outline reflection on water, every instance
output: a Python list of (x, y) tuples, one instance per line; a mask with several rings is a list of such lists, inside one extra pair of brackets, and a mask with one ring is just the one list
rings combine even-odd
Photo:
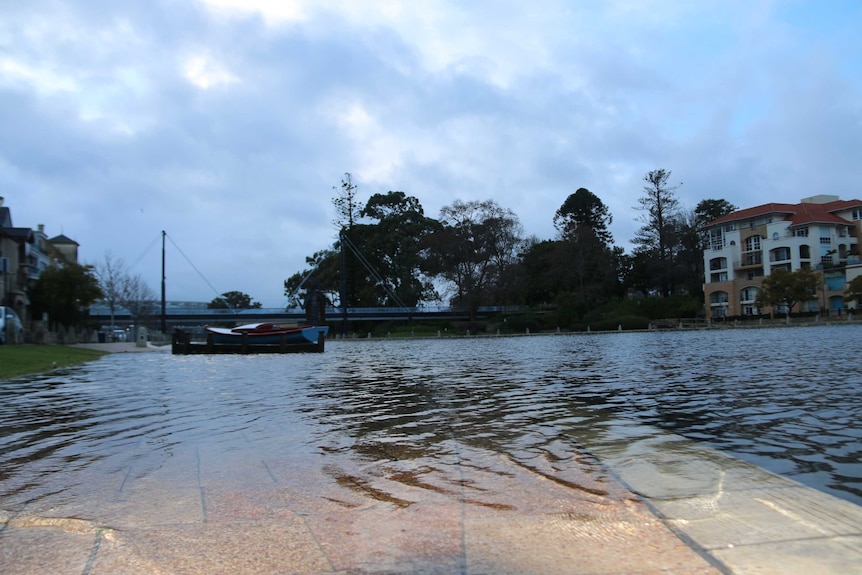
[(862, 331), (856, 325), (800, 328), (443, 340), (331, 342), (325, 354), (274, 356), (173, 356), (161, 354), (112, 355), (84, 367), (39, 377), (0, 382), (0, 509), (17, 509), (41, 498), (71, 496), (86, 491), (93, 473), (112, 478), (121, 491), (128, 481), (144, 478), (182, 456), (198, 463), (213, 452), (226, 468), (244, 458), (317, 466), (335, 489), (326, 497), (346, 507), (357, 504), (337, 490), (407, 508), (414, 502), (396, 489), (380, 489), (379, 479), (480, 506), (504, 510), (508, 502), (471, 477), (511, 475), (513, 468), (538, 476), (588, 498), (612, 496), (602, 464), (590, 456), (590, 448), (638, 429), (667, 430), (700, 441), (854, 502), (862, 504), (862, 400), (859, 395), (862, 378), (854, 353)]

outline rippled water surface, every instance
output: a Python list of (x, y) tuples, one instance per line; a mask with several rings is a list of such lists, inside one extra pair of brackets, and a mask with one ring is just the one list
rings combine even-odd
[(115, 477), (119, 483), (146, 477), (176, 457), (218, 457), (227, 462), (278, 457), (297, 465), (326, 458), (322, 468), (340, 485), (399, 505), (398, 493), (377, 493), (361, 480), (363, 466), (378, 461), (417, 461), (400, 479), (415, 484), (438, 463), (460, 456), (459, 449), (485, 450), (528, 465), (532, 453), (566, 458), (637, 429), (681, 434), (848, 500), (862, 504), (862, 374), (857, 354), (862, 328), (854, 325), (799, 328), (515, 337), (509, 338), (331, 342), (324, 354), (245, 356), (173, 356), (161, 353), (115, 354), (70, 371), (0, 382), (0, 508), (12, 509), (43, 498), (84, 491), (93, 474)]

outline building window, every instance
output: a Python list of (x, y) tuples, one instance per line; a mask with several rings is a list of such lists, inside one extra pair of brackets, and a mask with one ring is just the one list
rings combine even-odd
[(800, 245), (799, 248), (800, 258), (805, 259), (810, 259), (810, 247), (807, 245)]
[(820, 237), (820, 244), (823, 245), (829, 245), (833, 242), (831, 242), (831, 237)]
[(727, 268), (727, 258), (723, 257), (715, 258), (710, 260), (710, 270), (719, 270)]
[(728, 281), (728, 276), (727, 272), (719, 272), (715, 273), (712, 273), (710, 277), (710, 281), (714, 283), (717, 282), (721, 282)]
[(779, 270), (791, 271), (791, 264), (789, 263), (780, 263), (782, 264), (777, 264), (770, 267), (772, 271), (781, 269)]
[(856, 208), (852, 210), (852, 219), (855, 220), (862, 220), (862, 208)]
[(809, 230), (807, 226), (803, 226), (805, 227), (796, 228), (793, 232), (794, 237), (808, 237), (809, 235)]
[(789, 260), (791, 259), (790, 251), (790, 247), (781, 247), (770, 250), (769, 254), (770, 258), (770, 262), (777, 262)]
[(709, 242), (711, 249), (716, 250), (721, 250), (724, 246), (724, 235), (721, 229), (715, 229), (710, 231), (709, 236)]
[(755, 287), (748, 287), (741, 290), (740, 301), (744, 303), (747, 302), (754, 302), (757, 298), (759, 292), (759, 288)]
[(718, 291), (710, 294), (710, 301), (711, 305), (716, 305), (727, 304), (729, 300), (728, 293), (723, 291)]
[(760, 235), (755, 235), (748, 237), (745, 241), (745, 251), (756, 251), (761, 249), (760, 239), (761, 241)]

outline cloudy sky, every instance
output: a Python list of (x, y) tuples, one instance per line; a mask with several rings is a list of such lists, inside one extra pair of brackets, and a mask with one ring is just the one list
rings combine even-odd
[(170, 300), (209, 301), (223, 291), (240, 290), (269, 307), (284, 306), (283, 280), (304, 268), (304, 257), (331, 245), (336, 235), (332, 197), (345, 172), (351, 172), (362, 202), (375, 193), (400, 190), (419, 199), (430, 217), (455, 200), (492, 200), (518, 214), (526, 234), (551, 239), (553, 213), (579, 186), (589, 188), (611, 208), (615, 243), (630, 250), (645, 173), (656, 168), (671, 170), (679, 199), (689, 209), (705, 198), (724, 198), (741, 207), (826, 193), (848, 199), (862, 197), (862, 2), (829, 0), (305, 0), (155, 0), (139, 2), (108, 0), (0, 0), (0, 191), (17, 227), (44, 225), (50, 237), (62, 233), (79, 242), (81, 263), (99, 263), (109, 251), (160, 291), (161, 230), (167, 231), (167, 295)]

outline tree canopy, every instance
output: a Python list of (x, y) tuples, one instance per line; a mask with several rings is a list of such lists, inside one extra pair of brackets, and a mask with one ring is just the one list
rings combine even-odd
[(815, 271), (808, 269), (800, 269), (792, 272), (781, 269), (772, 270), (770, 275), (764, 278), (756, 302), (759, 308), (768, 306), (774, 308), (779, 305), (786, 306), (786, 313), (789, 315), (796, 304), (816, 299), (820, 279)]
[(90, 306), (104, 297), (93, 267), (72, 263), (68, 263), (61, 266), (55, 265), (47, 267), (28, 291), (32, 312), (36, 318), (47, 312), (51, 327), (62, 326), (68, 328), (83, 326)]
[(683, 210), (669, 181), (672, 172), (660, 168), (644, 175), (643, 197), (639, 201), (641, 227), (633, 241), (636, 247), (630, 255), (612, 242), (610, 208), (595, 194), (583, 186), (567, 196), (552, 217), (557, 236), (549, 241), (535, 237), (525, 240), (519, 219), (513, 211), (490, 200), (457, 201), (440, 209), (438, 220), (426, 215), (419, 200), (399, 190), (373, 194), (364, 204), (357, 197), (357, 186), (349, 172), (335, 188), (338, 237), (332, 245), (306, 258), (306, 268), (291, 275), (284, 283), (285, 292), (295, 306), (312, 292), (324, 294), (330, 304), (349, 307), (416, 306), (440, 299), (474, 312), (481, 305), (505, 305), (568, 306), (578, 319), (631, 289), (647, 294), (668, 296), (682, 292), (697, 297), (703, 282), (703, 230), (709, 222), (737, 208), (721, 198), (703, 200), (692, 210)]
[(215, 298), (207, 304), (207, 309), (257, 309), (261, 308), (261, 302), (253, 302), (251, 296), (239, 291), (228, 291)]

